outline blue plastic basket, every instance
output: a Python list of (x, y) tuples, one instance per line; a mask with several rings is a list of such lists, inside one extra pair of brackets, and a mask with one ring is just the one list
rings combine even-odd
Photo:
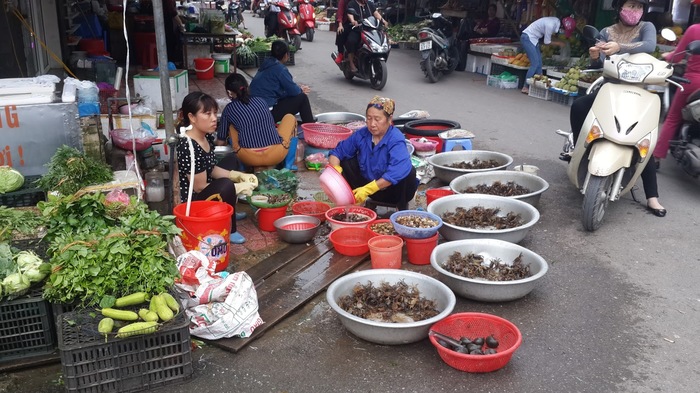
[[(390, 218), (395, 230), (399, 236), (411, 239), (422, 239), (429, 238), (435, 235), (440, 227), (444, 224), (441, 218), (435, 214), (424, 211), (414, 210), (404, 210), (393, 213)], [(409, 215), (414, 216), (418, 216), (426, 218), (429, 218), (438, 222), (436, 226), (429, 228), (419, 228), (406, 226), (398, 223), (397, 220), (400, 217)]]

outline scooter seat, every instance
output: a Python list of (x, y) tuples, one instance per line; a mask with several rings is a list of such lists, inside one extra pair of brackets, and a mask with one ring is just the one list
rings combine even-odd
[(686, 101), (686, 104), (688, 104), (700, 99), (700, 90), (698, 90), (689, 95)]

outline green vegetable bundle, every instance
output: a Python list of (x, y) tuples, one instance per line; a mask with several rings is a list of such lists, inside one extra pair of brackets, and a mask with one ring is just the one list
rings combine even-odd
[(15, 234), (28, 235), (38, 233), (38, 228), (44, 225), (44, 219), (32, 210), (23, 210), (1, 206), (0, 207), (0, 241), (5, 240), (9, 240)]
[(113, 180), (113, 175), (111, 169), (107, 165), (88, 156), (71, 147), (64, 145), (58, 149), (47, 165), (48, 169), (47, 173), (39, 179), (37, 185), (45, 191), (56, 191), (63, 195), (70, 195), (75, 193), (86, 186), (105, 183)]

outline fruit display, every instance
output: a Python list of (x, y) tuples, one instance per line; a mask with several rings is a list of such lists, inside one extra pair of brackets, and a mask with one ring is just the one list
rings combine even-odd
[(547, 88), (551, 87), (553, 83), (551, 79), (548, 77), (543, 75), (537, 74), (533, 75), (533, 77), (535, 83), (539, 82), (545, 85), (546, 89)]
[(540, 45), (540, 50), (543, 59), (551, 58), (552, 56), (557, 55), (559, 54), (560, 46), (550, 44)]
[(569, 92), (574, 93), (578, 92), (578, 82), (580, 79), (580, 69), (576, 68), (570, 68), (560, 81), (556, 82), (554, 86), (555, 88)]
[(509, 60), (509, 64), (511, 64), (515, 66), (525, 67), (529, 67), (530, 65), (530, 61), (525, 53), (519, 53), (513, 58)]

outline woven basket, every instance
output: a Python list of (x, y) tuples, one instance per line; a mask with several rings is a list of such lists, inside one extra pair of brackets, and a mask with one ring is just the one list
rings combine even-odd
[(304, 133), (304, 140), (310, 145), (318, 148), (329, 149), (335, 148), (339, 142), (348, 138), (352, 134), (352, 130), (346, 127), (332, 124), (318, 123), (305, 123), (301, 125)]

